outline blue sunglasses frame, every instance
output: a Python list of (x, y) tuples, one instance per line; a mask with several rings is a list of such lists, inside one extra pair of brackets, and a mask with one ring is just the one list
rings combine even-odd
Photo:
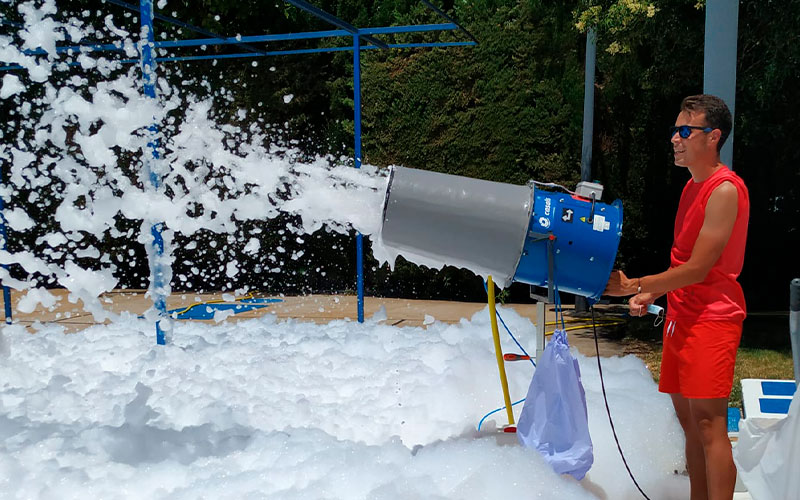
[(670, 127), (670, 139), (678, 132), (681, 138), (685, 139), (690, 137), (691, 131), (695, 129), (700, 130), (705, 133), (711, 132), (715, 128), (709, 127), (705, 127), (685, 125), (675, 126)]

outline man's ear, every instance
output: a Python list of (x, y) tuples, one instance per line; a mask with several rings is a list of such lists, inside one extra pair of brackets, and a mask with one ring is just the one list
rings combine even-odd
[(721, 130), (719, 129), (713, 129), (709, 134), (709, 138), (711, 143), (715, 145), (720, 141), (721, 137)]

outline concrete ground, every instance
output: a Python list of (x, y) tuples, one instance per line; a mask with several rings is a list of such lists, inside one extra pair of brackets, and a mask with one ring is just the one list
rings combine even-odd
[[(462, 318), (469, 318), (487, 306), (482, 303), (366, 297), (364, 307), (365, 317), (369, 318), (384, 307), (386, 311), (386, 324), (402, 327), (423, 327), (426, 315), (440, 322), (455, 323)], [(280, 319), (294, 319), (319, 323), (326, 323), (336, 319), (350, 319), (355, 321), (357, 314), (357, 298), (351, 295), (307, 295), (303, 296), (263, 296), (269, 298), (280, 298), (283, 302), (273, 303), (264, 308), (244, 311), (229, 317), (226, 321), (235, 321), (257, 317), (267, 314), (274, 314)], [(84, 311), (81, 302), (70, 303), (67, 290), (49, 290), (59, 300), (52, 311), (42, 310), (41, 306), (31, 313), (22, 313), (17, 310), (17, 304), (22, 294), (12, 291), (13, 318), (15, 323), (23, 324), (35, 331), (38, 324), (56, 323), (65, 327), (66, 332), (76, 332), (97, 323), (89, 312)], [(116, 290), (100, 297), (106, 309), (115, 313), (127, 312), (141, 314), (151, 307), (151, 302), (143, 290)], [(182, 309), (198, 303), (213, 301), (228, 302), (232, 296), (219, 293), (198, 294), (194, 293), (175, 293), (167, 299), (167, 310)], [(584, 323), (570, 323), (569, 340), (584, 355), (595, 355), (595, 346), (591, 325), (588, 321)], [(602, 356), (627, 355), (626, 346), (601, 335), (599, 339), (600, 352)], [(532, 304), (510, 304), (503, 306), (512, 308), (535, 323), (536, 319), (536, 306)], [(529, 332), (514, 332), (523, 345), (533, 345), (533, 335)], [(555, 319), (555, 314), (552, 307), (548, 307), (546, 320), (552, 323)], [(568, 305), (565, 312), (568, 317), (571, 312)], [(553, 327), (549, 325), (546, 331), (551, 331)]]

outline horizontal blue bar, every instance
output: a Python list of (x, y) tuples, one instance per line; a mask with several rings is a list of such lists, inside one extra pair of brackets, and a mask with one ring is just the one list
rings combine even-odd
[(793, 396), (797, 387), (794, 381), (762, 381), (762, 393), (766, 396)]
[[(57, 53), (67, 53), (72, 52), (76, 53), (85, 52), (116, 51), (123, 51), (124, 47), (122, 43), (103, 44), (77, 45), (59, 47), (55, 48)], [(47, 53), (42, 49), (37, 49), (33, 50), (28, 50), (24, 51), (24, 54), (29, 55), (43, 55)]]
[[(303, 32), (291, 34), (283, 34), (248, 36), (221, 38), (192, 39), (173, 41), (163, 41), (154, 43), (155, 48), (168, 48), (209, 45), (242, 44), (249, 43), (321, 38), (343, 36), (352, 36), (346, 30), (325, 30), (327, 31)], [(56, 53), (77, 52), (88, 51), (88, 52), (111, 51), (118, 52), (124, 50), (121, 44), (95, 44), (91, 45), (77, 45), (60, 47), (56, 48)], [(42, 49), (23, 51), (27, 55), (43, 55), (47, 53)]]
[[(157, 58), (156, 62), (167, 62), (184, 61), (239, 58), (249, 58), (267, 56), (294, 55), (302, 54), (336, 52), (353, 51), (353, 46), (346, 46), (344, 47), (316, 48), (317, 49), (301, 49), (277, 51), (270, 51), (263, 53), (242, 53), (213, 55), (191, 56), (181, 56)], [(420, 43), (398, 44), (391, 44), (387, 47), (394, 49), (415, 48), (449, 47), (460, 46), (475, 46), (476, 42), (439, 42), (437, 43)], [(373, 46), (362, 46), (361, 50), (370, 50), (379, 49), (379, 47)], [(130, 59), (121, 61), (124, 63), (133, 63), (139, 61)]]
[[(333, 48), (309, 49), (300, 49), (280, 51), (271, 51), (260, 53), (241, 53), (194, 56), (179, 56), (156, 58), (156, 62), (166, 62), (187, 61), (202, 60), (223, 59), (246, 58), (250, 58), (267, 56), (290, 55), (304, 54), (326, 52), (351, 51), (353, 47), (335, 47)], [(123, 63), (136, 63), (139, 59), (128, 59), (119, 61)]]
[[(193, 46), (250, 43), (325, 38), (347, 36), (353, 36), (348, 31), (341, 29), (337, 30), (330, 30), (281, 34), (272, 34), (222, 38), (191, 39), (187, 40), (160, 42), (155, 43), (155, 48), (168, 48), (184, 46)], [(416, 25), (409, 25), (373, 28), (359, 30), (358, 34), (384, 34), (441, 31), (458, 29), (457, 25), (450, 23), (446, 24)]]
[[(210, 38), (155, 42), (155, 48), (170, 48), (211, 45), (240, 44), (323, 38), (346, 36), (352, 36), (348, 31), (340, 29), (309, 32), (304, 32), (284, 34), (273, 34), (220, 38)], [(441, 31), (458, 29), (458, 25), (451, 23), (444, 24), (412, 25), (370, 28), (357, 31), (363, 35)], [(74, 45), (56, 48), (56, 53), (79, 52), (91, 52), (110, 51), (119, 52), (124, 50), (121, 44), (110, 44)], [(43, 49), (25, 50), (25, 55), (42, 55), (47, 54)]]
[(761, 413), (782, 414), (788, 414), (791, 401), (791, 399), (773, 399), (759, 398), (759, 404)]
[(326, 31), (304, 32), (289, 34), (275, 34), (221, 38), (194, 39), (186, 40), (159, 42), (154, 43), (156, 48), (168, 48), (188, 46), (215, 45), (266, 42), (307, 39), (311, 39), (344, 36), (352, 36), (346, 30), (327, 30)]
[[(261, 53), (242, 53), (213, 55), (191, 56), (181, 56), (156, 58), (156, 62), (168, 62), (240, 58), (248, 58), (268, 56), (293, 55), (304, 54), (349, 51), (353, 50), (353, 46), (347, 46), (343, 47), (336, 47), (309, 49), (302, 49), (275, 51), (269, 51)], [(427, 43), (390, 44), (388, 47), (394, 49), (417, 48), (452, 47), (465, 46), (473, 46), (478, 45), (474, 42), (433, 42)], [(0, 67), (0, 71), (6, 71), (23, 69), (18, 65)], [(124, 64), (138, 63), (140, 59), (126, 59), (119, 61)], [(375, 46), (361, 46), (362, 50), (372, 50), (380, 48)], [(66, 64), (75, 66), (81, 63), (74, 62)]]

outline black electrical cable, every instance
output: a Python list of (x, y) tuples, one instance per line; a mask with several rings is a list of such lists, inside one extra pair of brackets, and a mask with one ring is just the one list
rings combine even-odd
[(614, 438), (620, 455), (627, 471), (637, 489), (645, 499), (650, 500), (638, 483), (628, 465), (620, 444), (611, 415), (605, 387), (600, 359), (598, 339), (597, 331), (595, 321), (594, 309), (592, 305), (591, 310), (593, 331), (597, 357), (597, 361), (603, 396), (608, 417)]

